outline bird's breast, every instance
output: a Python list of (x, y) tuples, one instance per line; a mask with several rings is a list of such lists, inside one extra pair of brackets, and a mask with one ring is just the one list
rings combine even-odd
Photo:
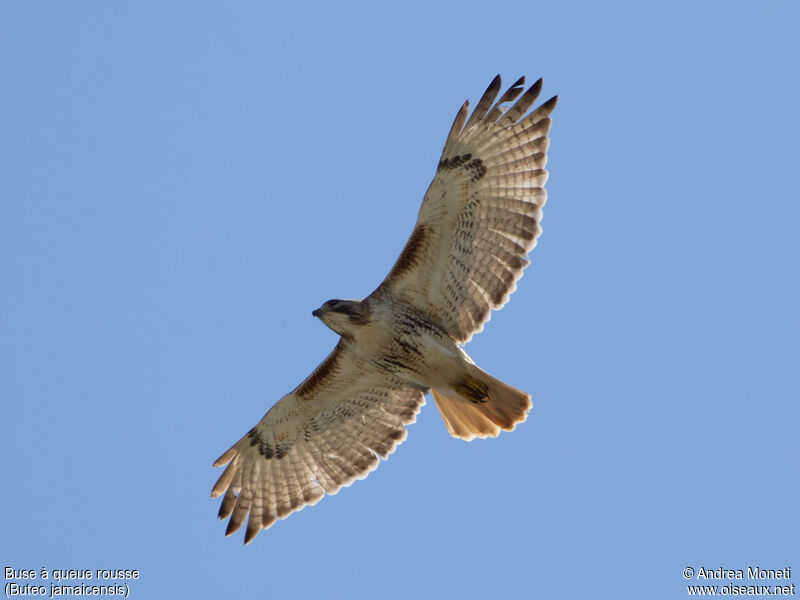
[(373, 307), (370, 323), (361, 329), (355, 343), (358, 353), (373, 366), (389, 374), (406, 379), (411, 383), (427, 387), (426, 382), (436, 375), (443, 365), (459, 361), (459, 352), (457, 347), (441, 326), (428, 316), (412, 308), (397, 304)]

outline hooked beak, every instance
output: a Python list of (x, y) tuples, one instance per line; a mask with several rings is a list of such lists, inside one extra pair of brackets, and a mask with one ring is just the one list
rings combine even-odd
[(312, 316), (314, 317), (318, 317), (320, 316), (320, 312), (319, 309), (317, 309), (312, 311)]

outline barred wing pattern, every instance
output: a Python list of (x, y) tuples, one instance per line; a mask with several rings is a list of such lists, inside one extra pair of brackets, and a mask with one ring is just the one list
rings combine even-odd
[[(468, 121), (469, 102), (465, 102), (458, 113), (447, 138), (435, 177), (424, 198), (414, 230), (389, 275), (373, 294), (387, 293), (403, 300), (436, 318), (457, 342), (466, 343), (490, 318), (491, 310), (502, 307), (516, 288), (516, 282), (529, 262), (526, 257), (540, 234), (541, 209), (546, 200), (545, 184), (548, 174), (545, 169), (551, 122), (549, 116), (556, 104), (555, 96), (525, 116), (541, 91), (541, 78), (524, 93), (524, 77), (519, 79), (494, 103), (502, 85), (499, 74), (489, 86)], [(508, 110), (504, 105), (515, 100)]]
[(215, 462), (214, 466), (228, 465), (212, 490), (211, 497), (224, 496), (219, 512), (220, 519), (230, 518), (225, 535), (235, 533), (248, 518), (244, 544), (250, 543), (261, 530), (307, 505), (314, 505), (326, 494), (334, 494), (357, 479), (364, 478), (404, 440), (407, 434), (405, 426), (414, 422), (425, 398), (422, 389), (411, 388), (386, 373), (377, 371), (340, 343), (323, 363), (297, 388), (274, 405), (254, 428)]

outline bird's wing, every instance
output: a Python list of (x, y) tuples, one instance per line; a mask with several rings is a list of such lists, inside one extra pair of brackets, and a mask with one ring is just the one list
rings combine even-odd
[(362, 479), (379, 464), (379, 458), (386, 458), (406, 436), (405, 426), (414, 422), (424, 400), (424, 390), (409, 387), (391, 376), (373, 369), (340, 342), (336, 348), (303, 383), (273, 406), (257, 425), (215, 462), (214, 467), (229, 464), (212, 489), (211, 497), (225, 494), (218, 513), (221, 520), (231, 516), (225, 535), (230, 535), (241, 527), (249, 516), (244, 543), (249, 543), (261, 530), (307, 505), (313, 505), (326, 494), (334, 494), (357, 479)]
[(424, 198), (415, 228), (390, 273), (372, 295), (388, 293), (409, 303), (436, 318), (456, 341), (465, 343), (489, 321), (491, 310), (504, 306), (529, 262), (526, 257), (542, 231), (539, 225), (546, 197), (545, 184), (550, 115), (556, 104), (555, 96), (528, 114), (541, 89), (541, 79), (524, 91), (524, 76), (511, 86), (495, 104), (502, 80), (497, 76), (486, 91), (468, 120), (469, 102), (462, 106), (451, 128), (434, 178)]

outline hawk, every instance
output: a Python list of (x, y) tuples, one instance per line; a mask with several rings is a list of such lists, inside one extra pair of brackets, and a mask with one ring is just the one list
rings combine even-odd
[(529, 112), (542, 87), (541, 78), (526, 90), (523, 76), (495, 102), (502, 86), (499, 74), (491, 83), (468, 119), (469, 101), (461, 107), (450, 130), (433, 180), (425, 195), (412, 234), (385, 280), (365, 300), (329, 300), (312, 313), (341, 337), (334, 350), (298, 387), (278, 401), (254, 427), (214, 463), (214, 467), (228, 465), (213, 487), (211, 497), (223, 495), (218, 518), (230, 518), (225, 535), (233, 534), (246, 522), (245, 545), (275, 522), (366, 476), (406, 438), (406, 426), (414, 422), (429, 390), (451, 435), (464, 440), (494, 437), (524, 421), (532, 405), (529, 395), (483, 372), (461, 348), (508, 300), (529, 261), (525, 258), (537, 241), (546, 193), (548, 135), (557, 95)]

